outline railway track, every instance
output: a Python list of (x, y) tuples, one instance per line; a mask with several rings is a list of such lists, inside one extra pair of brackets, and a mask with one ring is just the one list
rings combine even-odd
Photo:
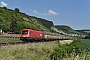
[(25, 42), (16, 42), (4, 43), (0, 43), (0, 46), (3, 46), (14, 45), (26, 44), (31, 43), (38, 43), (47, 42), (60, 41), (66, 41), (64, 40), (51, 40), (47, 41), (37, 41)]
[[(8, 38), (20, 38), (21, 37), (20, 34), (2, 34), (4, 35), (0, 35), (1, 37)], [(70, 39), (62, 38), (64, 39), (51, 39), (39, 41), (34, 40), (36, 41), (31, 41), (31, 43), (35, 43), (42, 42), (49, 42), (61, 40), (61, 41), (64, 40), (72, 40)], [(25, 44), (29, 43), (27, 42), (12, 42), (8, 43), (0, 43), (0, 46), (4, 46), (13, 45)], [(29, 42), (30, 43), (30, 40)]]
[(13, 45), (25, 44), (29, 43), (27, 42), (12, 42), (8, 43), (0, 43), (0, 46), (4, 46)]

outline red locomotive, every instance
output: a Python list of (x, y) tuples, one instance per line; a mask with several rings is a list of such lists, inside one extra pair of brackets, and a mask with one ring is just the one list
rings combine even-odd
[(44, 33), (41, 31), (29, 29), (23, 29), (21, 33), (21, 37), (20, 40), (25, 41), (30, 41), (33, 40), (31, 41), (36, 40), (42, 40), (44, 37)]

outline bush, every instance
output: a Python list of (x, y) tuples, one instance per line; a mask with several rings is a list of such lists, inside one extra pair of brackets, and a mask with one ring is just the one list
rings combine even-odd
[(50, 56), (51, 60), (54, 60), (52, 59), (56, 60), (61, 59), (67, 57), (69, 57), (73, 54), (71, 53), (75, 53), (74, 56), (81, 54), (82, 51), (81, 44), (80, 40), (75, 40), (70, 44), (66, 44), (62, 45), (59, 43), (58, 42), (58, 47), (54, 49), (54, 50), (51, 54)]

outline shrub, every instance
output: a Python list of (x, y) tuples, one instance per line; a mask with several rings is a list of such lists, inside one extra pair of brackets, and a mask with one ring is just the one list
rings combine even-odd
[(54, 50), (51, 54), (50, 56), (51, 60), (53, 59), (56, 60), (61, 59), (67, 57), (69, 57), (73, 54), (71, 53), (75, 53), (74, 56), (81, 54), (82, 51), (81, 44), (80, 40), (75, 40), (70, 44), (66, 44), (62, 45), (59, 43), (58, 42), (58, 47), (54, 49)]

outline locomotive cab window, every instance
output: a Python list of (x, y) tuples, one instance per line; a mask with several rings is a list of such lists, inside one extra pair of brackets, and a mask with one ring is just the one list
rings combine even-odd
[(28, 30), (24, 30), (23, 29), (22, 34), (28, 34)]

